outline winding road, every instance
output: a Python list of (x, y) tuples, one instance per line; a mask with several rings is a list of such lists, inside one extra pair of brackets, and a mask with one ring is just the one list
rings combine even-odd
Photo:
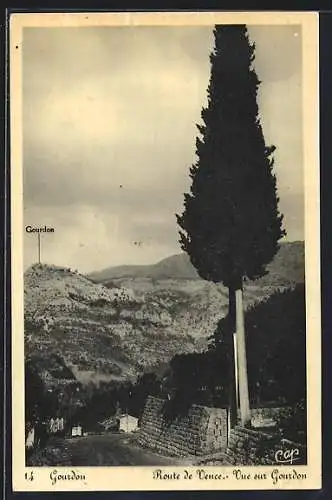
[(189, 459), (182, 459), (165, 457), (140, 447), (136, 444), (132, 436), (124, 434), (108, 434), (106, 435), (93, 435), (67, 440), (68, 449), (72, 458), (72, 465), (77, 466), (146, 466), (169, 465), (190, 465)]

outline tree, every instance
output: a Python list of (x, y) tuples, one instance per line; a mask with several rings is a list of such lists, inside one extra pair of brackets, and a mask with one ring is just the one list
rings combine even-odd
[(146, 401), (149, 395), (156, 395), (160, 393), (161, 382), (155, 373), (151, 372), (152, 373), (144, 373), (138, 376), (136, 383), (131, 389), (130, 404), (129, 408), (131, 415), (132, 415), (141, 419), (145, 407)]
[[(190, 192), (184, 195), (184, 212), (176, 217), (180, 228), (180, 241), (182, 249), (189, 254), (190, 260), (202, 278), (217, 283), (222, 283), (229, 288), (229, 312), (230, 332), (226, 340), (230, 355), (230, 365), (234, 366), (233, 334), (236, 330), (238, 350), (239, 388), (241, 420), (244, 425), (250, 418), (244, 332), (243, 285), (244, 279), (256, 279), (266, 273), (266, 266), (273, 258), (279, 247), (278, 241), (286, 234), (282, 227), (283, 217), (279, 212), (275, 176), (273, 172), (273, 158), (274, 146), (266, 146), (258, 113), (257, 94), (260, 83), (253, 66), (255, 45), (250, 43), (246, 25), (217, 25), (214, 29), (215, 46), (210, 56), (211, 72), (207, 95), (207, 106), (201, 110), (202, 123), (197, 125), (199, 135), (196, 140), (197, 161), (190, 169), (191, 185)], [(234, 375), (230, 381), (234, 384)]]
[(39, 418), (43, 418), (46, 410), (45, 406), (46, 396), (46, 392), (44, 384), (38, 373), (36, 368), (31, 360), (27, 359), (25, 363), (25, 418), (26, 422), (35, 422)]
[[(264, 405), (274, 403), (278, 405), (286, 405), (293, 406), (306, 398), (306, 329), (305, 306), (305, 283), (299, 283), (293, 287), (282, 290), (277, 290), (271, 295), (248, 308), (245, 319), (246, 346), (248, 369), (248, 379), (251, 403)], [(228, 327), (226, 318), (222, 318), (219, 322), (213, 338), (212, 349), (223, 349), (224, 329)]]

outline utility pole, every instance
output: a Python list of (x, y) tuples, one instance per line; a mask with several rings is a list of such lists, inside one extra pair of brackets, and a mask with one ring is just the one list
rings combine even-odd
[(249, 399), (247, 361), (245, 339), (245, 333), (243, 301), (242, 288), (236, 291), (236, 324), (237, 326), (236, 337), (238, 349), (237, 354), (238, 379), (239, 389), (240, 415), (241, 421), (241, 425), (244, 426), (250, 421), (250, 403)]
[(41, 264), (41, 242), (42, 234), (40, 233), (52, 233), (56, 232), (54, 227), (46, 226), (46, 225), (38, 227), (37, 226), (27, 225), (25, 228), (25, 232), (34, 236), (35, 236), (37, 232), (37, 252), (38, 264)]
[(239, 379), (238, 372), (239, 374), (238, 363), (238, 353), (237, 338), (236, 333), (233, 333), (234, 356), (234, 360), (235, 378), (236, 398), (236, 405), (237, 413), (238, 415), (239, 405)]
[(37, 233), (38, 245), (38, 264), (42, 263), (41, 262), (41, 243), (40, 232)]

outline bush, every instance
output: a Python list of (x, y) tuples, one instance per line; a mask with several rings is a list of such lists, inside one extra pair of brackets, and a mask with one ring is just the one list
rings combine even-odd
[(281, 437), (301, 444), (306, 444), (307, 428), (307, 424), (306, 401), (303, 399), (291, 408), (286, 408), (278, 415), (277, 420), (277, 426), (279, 430)]
[(104, 306), (108, 305), (108, 301), (104, 298), (100, 298), (93, 300), (89, 301), (89, 305), (93, 307), (106, 307)]
[(223, 350), (212, 349), (203, 353), (193, 353), (181, 355), (177, 355), (171, 360), (169, 373), (165, 377), (162, 385), (163, 393), (167, 399), (165, 405), (165, 413), (168, 419), (172, 420), (178, 417), (186, 415), (189, 409), (192, 404), (198, 404), (208, 406), (225, 407), (228, 403), (228, 364), (227, 353)]
[[(279, 290), (267, 299), (247, 310), (245, 318), (249, 387), (251, 403), (260, 406), (266, 405), (272, 402), (276, 405), (294, 405), (300, 400), (304, 400), (306, 393), (306, 343), (305, 320), (305, 291), (303, 283), (293, 289)], [(163, 382), (163, 392), (167, 399), (165, 410), (170, 420), (186, 413), (193, 403), (219, 407), (229, 405), (229, 368), (230, 358), (225, 341), (229, 324), (227, 316), (220, 321), (209, 350), (205, 352), (174, 356), (170, 363), (170, 370)], [(300, 408), (296, 407), (297, 412), (280, 423), (285, 435), (299, 437), (305, 426)], [(170, 393), (172, 398), (167, 400)]]
[[(271, 401), (284, 405), (288, 404), (293, 405), (300, 400), (305, 398), (306, 392), (306, 333), (305, 310), (305, 291), (304, 284), (299, 284), (294, 288), (276, 292), (267, 299), (247, 310), (245, 317), (248, 372), (250, 398), (252, 404), (262, 405)], [(222, 349), (227, 327), (227, 317), (220, 321), (213, 338), (213, 344), (218, 349)]]

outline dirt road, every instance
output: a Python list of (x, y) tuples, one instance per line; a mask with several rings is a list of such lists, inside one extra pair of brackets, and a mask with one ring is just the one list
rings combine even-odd
[(72, 458), (72, 465), (77, 466), (124, 466), (128, 465), (145, 466), (170, 465), (185, 465), (191, 462), (187, 459), (182, 459), (163, 457), (153, 452), (139, 447), (131, 436), (124, 434), (110, 434), (106, 435), (93, 435), (85, 437), (67, 440), (68, 449)]

